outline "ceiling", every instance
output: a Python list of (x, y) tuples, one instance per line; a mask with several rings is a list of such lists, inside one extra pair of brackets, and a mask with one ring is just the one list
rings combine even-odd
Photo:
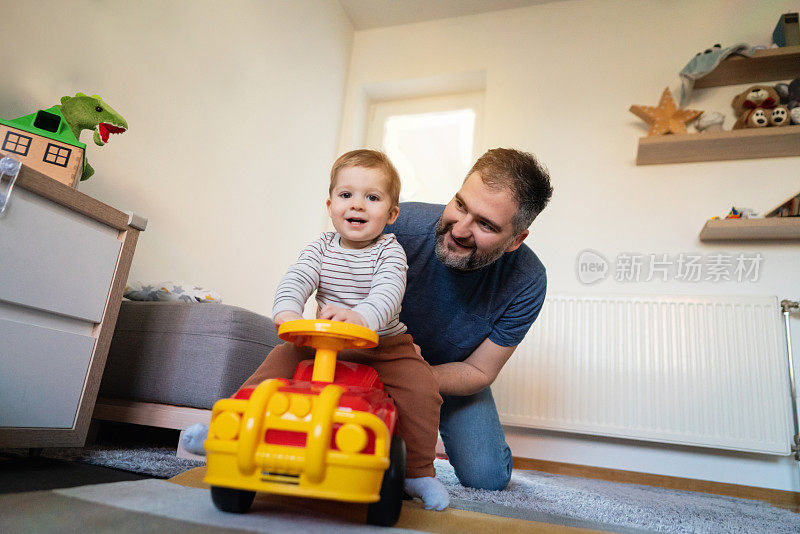
[(339, 0), (356, 30), (360, 30), (440, 19), (529, 6), (551, 2), (556, 0)]

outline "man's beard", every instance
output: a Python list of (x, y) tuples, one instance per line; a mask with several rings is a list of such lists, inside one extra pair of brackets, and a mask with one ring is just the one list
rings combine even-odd
[(457, 270), (466, 271), (477, 270), (490, 264), (502, 257), (506, 249), (514, 242), (514, 235), (505, 243), (500, 245), (495, 249), (479, 252), (476, 248), (466, 255), (457, 255), (448, 249), (444, 241), (446, 235), (452, 228), (454, 223), (445, 224), (440, 217), (435, 230), (435, 252), (438, 259), (446, 266)]

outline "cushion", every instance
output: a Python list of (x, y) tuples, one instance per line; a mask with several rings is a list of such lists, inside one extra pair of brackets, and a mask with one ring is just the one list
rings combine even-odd
[(201, 305), (179, 302), (151, 302), (123, 301), (110, 347), (99, 396), (146, 402), (150, 402), (210, 409), (218, 398), (230, 397), (263, 361), (271, 349), (283, 342), (278, 338), (273, 322), (268, 318), (239, 307), (223, 304)]
[(173, 301), (209, 303), (221, 303), (222, 299), (216, 292), (196, 286), (188, 284), (181, 284), (173, 282), (162, 282), (154, 284), (143, 284), (140, 282), (134, 282), (124, 288), (124, 297), (131, 300), (142, 301)]

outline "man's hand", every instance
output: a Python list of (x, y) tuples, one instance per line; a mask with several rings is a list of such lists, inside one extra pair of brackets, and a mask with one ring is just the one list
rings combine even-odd
[(479, 392), (492, 384), (500, 370), (513, 353), (516, 347), (501, 347), (486, 338), (468, 358), (461, 362), (455, 362), (437, 365), (431, 367), (440, 385), (440, 394), (460, 396), (469, 395)]
[(303, 319), (302, 315), (292, 311), (287, 311), (280, 312), (273, 317), (273, 321), (276, 327), (287, 321), (294, 320)]
[(319, 318), (328, 320), (345, 322), (360, 325), (365, 327), (369, 327), (367, 322), (361, 314), (350, 309), (340, 307), (327, 304), (322, 308), (319, 314)]

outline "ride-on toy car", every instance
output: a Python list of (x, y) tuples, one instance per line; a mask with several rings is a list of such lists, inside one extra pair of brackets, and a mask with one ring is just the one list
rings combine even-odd
[(343, 501), (368, 503), (367, 523), (391, 527), (397, 522), (402, 504), (405, 463), (405, 444), (399, 436), (393, 436), (396, 425), (396, 407), (384, 390), (374, 369), (360, 364), (336, 361), (337, 352), (344, 349), (376, 347), (378, 340), (376, 333), (362, 326), (328, 320), (296, 320), (283, 323), (277, 331), (282, 340), (316, 348), (315, 360), (301, 361), (292, 380), (269, 379), (254, 387), (243, 388), (232, 397), (217, 401), (213, 408), (208, 437), (204, 443), (207, 455), (207, 474), (204, 480), (210, 485), (212, 499), (217, 508), (227, 512), (244, 513), (249, 510), (257, 491)]

